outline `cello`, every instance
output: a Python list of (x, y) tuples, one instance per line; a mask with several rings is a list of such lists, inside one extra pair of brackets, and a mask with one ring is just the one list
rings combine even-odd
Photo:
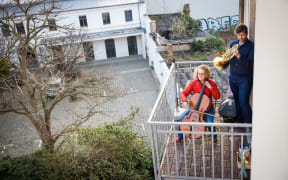
[[(205, 122), (203, 118), (203, 117), (205, 113), (204, 112), (209, 110), (212, 106), (212, 103), (210, 99), (207, 95), (203, 94), (205, 86), (205, 81), (202, 85), (201, 91), (202, 92), (193, 94), (190, 101), (190, 105), (191, 109), (188, 115), (187, 115), (183, 118), (182, 122)], [(192, 130), (190, 125), (181, 125), (180, 127), (181, 131), (190, 131)], [(194, 131), (205, 131), (205, 126), (194, 126)], [(186, 136), (192, 136), (192, 135), (196, 138), (200, 138), (202, 134), (188, 134), (187, 132)]]

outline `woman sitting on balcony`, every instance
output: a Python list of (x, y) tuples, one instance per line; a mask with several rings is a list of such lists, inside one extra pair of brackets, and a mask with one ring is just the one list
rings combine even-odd
[[(190, 110), (187, 101), (187, 96), (191, 93), (195, 94), (196, 93), (200, 93), (201, 91), (203, 82), (205, 86), (203, 94), (207, 95), (210, 99), (210, 100), (212, 104), (212, 97), (213, 95), (214, 99), (219, 99), (220, 97), (220, 93), (216, 84), (213, 80), (210, 79), (211, 75), (211, 71), (209, 67), (206, 65), (199, 65), (194, 71), (194, 80), (192, 80), (186, 88), (181, 92), (180, 97), (182, 101), (183, 102), (182, 107), (186, 109), (179, 117), (179, 122), (182, 122), (183, 118), (187, 115), (189, 114)], [(214, 122), (214, 116), (204, 115), (204, 120), (207, 122)], [(213, 103), (211, 107), (206, 113), (214, 115), (215, 113), (215, 109)], [(183, 133), (179, 133), (178, 135), (177, 142), (180, 142), (183, 138)], [(214, 135), (214, 141), (216, 144), (217, 140), (217, 135)], [(216, 128), (214, 127), (212, 132), (216, 132)], [(208, 128), (211, 133), (211, 127), (209, 126)]]

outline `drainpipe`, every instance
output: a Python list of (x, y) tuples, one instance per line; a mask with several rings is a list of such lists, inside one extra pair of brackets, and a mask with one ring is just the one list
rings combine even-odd
[(138, 11), (139, 23), (141, 29), (142, 27), (142, 25), (140, 15), (140, 1), (142, 0), (138, 0)]

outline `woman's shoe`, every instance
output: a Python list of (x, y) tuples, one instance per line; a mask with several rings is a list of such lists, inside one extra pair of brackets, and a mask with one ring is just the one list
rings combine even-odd
[(179, 138), (179, 136), (176, 141), (179, 143), (180, 142), (182, 142), (183, 138)]

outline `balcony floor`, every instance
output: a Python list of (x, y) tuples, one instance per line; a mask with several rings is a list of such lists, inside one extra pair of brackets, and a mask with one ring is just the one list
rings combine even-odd
[[(179, 176), (199, 177), (203, 177), (212, 178), (212, 161), (213, 163), (212, 157), (214, 157), (214, 173), (214, 178), (235, 179), (240, 179), (240, 170), (237, 164), (237, 155), (238, 149), (241, 144), (241, 136), (233, 136), (233, 145), (231, 136), (223, 135), (223, 139), (220, 134), (217, 137), (217, 143), (211, 143), (212, 139), (206, 135), (198, 139), (195, 138), (195, 159), (193, 153), (193, 139), (185, 137), (185, 144), (183, 141), (179, 142), (176, 142), (177, 135), (171, 134), (169, 136), (168, 145), (163, 157), (161, 167), (161, 175), (169, 175), (169, 171), (171, 176)], [(225, 127), (218, 127), (216, 132), (229, 132), (231, 128)], [(234, 132), (246, 132), (244, 128), (234, 128)], [(186, 148), (186, 159), (187, 173), (185, 170), (185, 164), (184, 145)], [(215, 122), (221, 122), (220, 116), (216, 114)], [(231, 174), (231, 159), (233, 155), (233, 174)], [(176, 156), (178, 160), (178, 175), (176, 169)], [(247, 169), (248, 178), (242, 178), (245, 179), (250, 179), (250, 170)], [(243, 143), (246, 145), (247, 141), (246, 137), (243, 137)], [(223, 149), (223, 165), (222, 162), (221, 145)], [(214, 156), (212, 152), (212, 144), (214, 147)], [(231, 147), (233, 146), (233, 151), (231, 154)], [(196, 164), (194, 171), (194, 159)], [(202, 155), (202, 150), (204, 151), (204, 155)], [(175, 144), (177, 150), (175, 152)], [(203, 164), (203, 156), (205, 161)], [(223, 167), (223, 175), (222, 172), (222, 165)], [(168, 161), (166, 160), (168, 155)], [(221, 143), (221, 138), (223, 141)], [(202, 143), (204, 139), (204, 143)]]

